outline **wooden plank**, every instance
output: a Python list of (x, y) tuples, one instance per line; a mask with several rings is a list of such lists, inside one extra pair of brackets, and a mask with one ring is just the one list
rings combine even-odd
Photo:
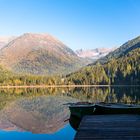
[(95, 115), (93, 116), (85, 116), (82, 120), (79, 126), (77, 133), (76, 132), (75, 140), (113, 140), (136, 140), (140, 139), (140, 115)]

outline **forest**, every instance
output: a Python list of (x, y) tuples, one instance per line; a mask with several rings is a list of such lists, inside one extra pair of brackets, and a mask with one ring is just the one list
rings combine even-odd
[(21, 74), (16, 74), (6, 69), (1, 66), (0, 69), (0, 85), (3, 86), (19, 86), (28, 85), (26, 86), (35, 85), (140, 85), (140, 48), (138, 48), (131, 51), (125, 55), (120, 57), (116, 59), (111, 59), (107, 62), (103, 64), (100, 64), (100, 62), (96, 62), (96, 64), (90, 65), (83, 68), (76, 72), (69, 74), (65, 76), (57, 75), (56, 76), (42, 75)]
[(66, 77), (68, 84), (72, 84), (87, 85), (127, 85), (140, 85), (140, 48), (138, 48), (131, 51), (127, 54), (116, 59), (112, 59), (104, 64), (100, 64), (98, 61), (95, 65), (91, 65), (84, 68), (79, 71), (72, 74), (66, 76)]

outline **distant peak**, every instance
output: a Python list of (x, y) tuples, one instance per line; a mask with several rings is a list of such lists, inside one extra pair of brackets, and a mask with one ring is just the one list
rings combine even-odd
[(79, 49), (81, 50), (76, 50), (76, 54), (80, 57), (94, 59), (98, 59), (106, 55), (112, 51), (115, 50), (115, 47), (111, 48), (101, 48), (89, 49), (85, 50)]

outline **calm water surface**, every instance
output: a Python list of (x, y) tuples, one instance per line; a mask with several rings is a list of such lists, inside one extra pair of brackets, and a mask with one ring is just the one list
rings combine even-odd
[(10, 140), (8, 139), (17, 140), (73, 140), (74, 136), (76, 132), (70, 125), (68, 120), (70, 115), (70, 113), (66, 103), (81, 101), (100, 102), (108, 102), (112, 103), (113, 102), (140, 104), (140, 87), (111, 87), (113, 88), (105, 87), (100, 88), (97, 87), (93, 88), (62, 88), (34, 89), (27, 88), (29, 89), (0, 89), (0, 139), (5, 140)]

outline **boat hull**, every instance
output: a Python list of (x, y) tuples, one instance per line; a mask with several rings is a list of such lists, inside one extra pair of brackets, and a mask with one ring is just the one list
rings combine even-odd
[(95, 110), (95, 105), (91, 106), (70, 106), (69, 108), (72, 116), (73, 115), (77, 117), (80, 118), (86, 115), (93, 115)]
[(96, 115), (110, 114), (140, 114), (140, 108), (138, 107), (110, 107), (98, 105), (95, 106), (96, 109), (94, 113), (95, 115), (98, 114)]
[(86, 115), (98, 115), (113, 114), (140, 114), (140, 105), (133, 105), (117, 104), (107, 104), (103, 103), (105, 104), (99, 103), (101, 104), (94, 104), (90, 105), (92, 104), (75, 105), (77, 104), (70, 106), (69, 107), (71, 114), (72, 115), (77, 116), (75, 117), (81, 118)]

